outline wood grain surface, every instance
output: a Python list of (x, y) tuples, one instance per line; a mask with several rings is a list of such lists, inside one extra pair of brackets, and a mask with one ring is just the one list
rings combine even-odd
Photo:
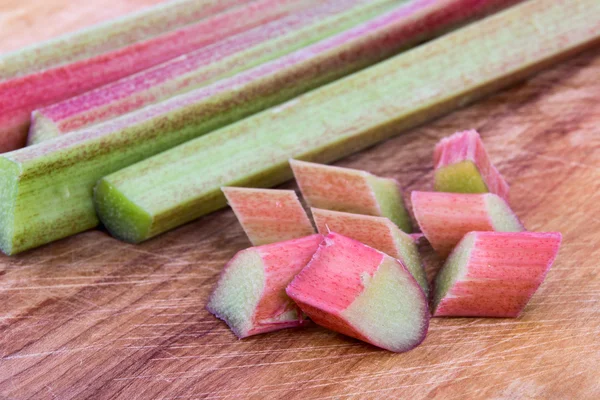
[[(598, 47), (509, 90), (337, 163), (400, 179), (407, 192), (432, 188), (432, 151), (436, 140), (457, 130), (477, 128), (481, 133), (494, 161), (512, 185), (511, 204), (530, 230), (562, 232), (565, 239), (559, 255), (547, 279), (519, 319), (433, 319), (425, 344), (406, 354), (392, 354), (315, 326), (300, 330), (282, 331), (238, 341), (223, 324), (204, 310), (207, 297), (224, 263), (236, 252), (250, 245), (229, 208), (137, 246), (120, 243), (101, 230), (90, 231), (12, 258), (0, 257), (0, 399), (254, 399), (599, 399), (600, 393), (600, 52)], [(156, 1), (150, 0), (75, 2), (64, 0), (7, 0), (0, 5), (0, 50), (9, 50)], [(437, 266), (432, 260), (429, 273)]]

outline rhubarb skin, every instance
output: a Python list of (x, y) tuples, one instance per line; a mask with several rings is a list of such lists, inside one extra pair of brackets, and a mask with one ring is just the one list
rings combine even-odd
[[(234, 34), (239, 33), (295, 10), (302, 4), (308, 4), (311, 0), (258, 0), (249, 4), (243, 1), (229, 0), (222, 3), (217, 1), (190, 2), (190, 13), (198, 16), (199, 20), (191, 24), (189, 18), (181, 16), (181, 9), (176, 8), (181, 24), (170, 21), (174, 18), (167, 13), (165, 27), (170, 29), (158, 34), (155, 29), (148, 29), (148, 22), (140, 18), (130, 26), (131, 32), (127, 30), (121, 33), (123, 41), (110, 36), (113, 28), (110, 24), (96, 29), (90, 40), (95, 44), (102, 44), (101, 35), (109, 34), (108, 40), (115, 46), (98, 46), (97, 51), (82, 51), (80, 47), (87, 48), (87, 43), (77, 34), (60, 42), (50, 42), (44, 52), (57, 62), (42, 69), (31, 67), (31, 72), (15, 71), (11, 66), (8, 73), (3, 71), (0, 88), (0, 152), (13, 150), (23, 146), (26, 142), (31, 112), (36, 109), (71, 97), (156, 65)], [(13, 59), (21, 58), (23, 63), (30, 63), (37, 58), (37, 48), (3, 56), (0, 65), (9, 65)], [(78, 54), (68, 53), (65, 61), (56, 55), (66, 48)], [(155, 35), (144, 36), (139, 33), (147, 29)], [(130, 35), (139, 39), (130, 42)], [(117, 19), (115, 29), (121, 27)], [(226, 8), (232, 5), (239, 7)]]
[(496, 194), (508, 201), (509, 185), (497, 169), (492, 163), (479, 134), (475, 129), (470, 131), (458, 132), (443, 139), (436, 145), (434, 153), (435, 177), (435, 190), (442, 192), (471, 193), (483, 193), (488, 192)]
[(253, 189), (247, 188), (226, 187), (221, 189), (237, 218), (252, 244), (257, 246), (304, 237), (316, 233), (294, 190)]
[(378, 177), (365, 171), (306, 162), (295, 160), (290, 160), (290, 165), (303, 196), (311, 207), (375, 216), (380, 216), (388, 218), (406, 232), (410, 233), (412, 229), (409, 217), (405, 207), (401, 189), (399, 183), (394, 179)]
[(447, 257), (465, 234), (471, 231), (493, 231), (516, 232), (526, 230), (504, 199), (492, 193), (478, 194), (467, 194), (412, 191), (411, 200), (415, 217), (422, 232), (436, 252), (443, 258)]
[(34, 111), (28, 138), (28, 144), (35, 144), (130, 112), (231, 76), (311, 44), (333, 34), (349, 28), (396, 5), (399, 0), (335, 0), (306, 9), (302, 9), (291, 15), (286, 16), (217, 42), (154, 67), (85, 93)]
[(399, 260), (408, 269), (419, 284), (427, 296), (429, 292), (429, 286), (419, 254), (416, 242), (410, 235), (402, 231), (392, 222), (388, 218), (371, 216), (312, 208), (311, 212), (319, 233), (325, 235), (330, 232), (335, 232), (360, 242), (385, 253), (390, 256)]
[(515, 233), (493, 232), (470, 232), (462, 240), (447, 260), (435, 281), (435, 294), (433, 304), (434, 316), (475, 317), (518, 317), (545, 278), (557, 255), (562, 238), (561, 234), (556, 232), (548, 233), (522, 232)]
[(419, 345), (425, 338), (429, 323), (429, 312), (427, 298), (417, 282), (401, 262), (381, 252), (359, 242), (336, 233), (330, 233), (325, 238), (308, 264), (287, 287), (286, 292), (296, 303), (315, 323), (332, 330), (394, 352), (405, 352)]
[(312, 235), (307, 237), (246, 249), (238, 252), (225, 267), (206, 307), (208, 311), (226, 322), (236, 336), (241, 339), (249, 336), (287, 328), (300, 327), (309, 323), (302, 311), (286, 294), (285, 289), (292, 280), (309, 262), (323, 239), (322, 235)]
[[(219, 187), (235, 185), (257, 187), (270, 187), (290, 179), (292, 175), (287, 161), (291, 158), (327, 163), (351, 154), (492, 92), (592, 45), (600, 38), (600, 29), (597, 25), (600, 5), (590, 0), (579, 0), (562, 8), (538, 0), (525, 3), (435, 40), (380, 64), (237, 123), (106, 177), (99, 182), (96, 192), (96, 207), (102, 220), (117, 237), (136, 242), (150, 238), (227, 205)], [(504, 55), (502, 60), (495, 58), (485, 59), (485, 68), (475, 61), (499, 52)], [(145, 215), (143, 221), (136, 220), (136, 215)], [(546, 28), (542, 34), (538, 29), (540, 25)], [(346, 53), (350, 57), (361, 52)]]

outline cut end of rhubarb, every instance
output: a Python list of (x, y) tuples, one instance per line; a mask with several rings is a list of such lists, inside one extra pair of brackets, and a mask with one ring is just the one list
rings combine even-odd
[(403, 352), (414, 348), (424, 340), (429, 323), (429, 314), (426, 296), (409, 271), (397, 260), (383, 253), (354, 240), (335, 233), (330, 233), (325, 238), (310, 262), (289, 285), (286, 292), (314, 322), (325, 327), (394, 352)]
[[(147, 212), (129, 200), (125, 194), (124, 194), (106, 179), (101, 179), (97, 184), (94, 190), (94, 201), (97, 214), (102, 223), (105, 227), (112, 235), (121, 240), (132, 243), (138, 243), (146, 239), (152, 223), (152, 218)], [(122, 217), (127, 214), (127, 218)]]
[(416, 243), (412, 237), (401, 230), (387, 218), (333, 211), (314, 208), (311, 211), (319, 233), (324, 235), (333, 232), (346, 236), (385, 253), (390, 256), (399, 260), (403, 263), (420, 285), (426, 294), (429, 292), (429, 285), (421, 261)]
[(436, 146), (434, 154), (435, 174), (435, 190), (442, 192), (469, 193), (484, 193), (489, 192), (494, 193), (507, 200), (510, 187), (491, 161), (478, 132), (473, 130), (456, 133), (441, 140)]
[(256, 189), (247, 188), (225, 187), (221, 189), (252, 244), (256, 246), (304, 237), (315, 233), (314, 229), (296, 194), (293, 190)]
[(473, 231), (492, 231), (515, 232), (523, 231), (524, 227), (504, 199), (492, 193), (478, 194), (468, 194), (413, 191), (411, 197), (414, 213), (422, 232), (435, 250), (442, 257), (447, 257), (466, 233)]
[(225, 267), (217, 285), (210, 298), (207, 307), (209, 311), (227, 323), (236, 336), (241, 338), (286, 328), (302, 326), (308, 323), (303, 313), (285, 293), (285, 288), (301, 269), (309, 262), (322, 240), (322, 235), (312, 235), (307, 237), (239, 251)]
[(518, 317), (543, 281), (557, 255), (562, 237), (560, 233), (510, 232), (471, 232), (464, 237), (449, 257), (436, 279), (433, 303), (434, 316), (479, 317)]
[(51, 119), (45, 117), (41, 112), (36, 110), (31, 113), (31, 123), (27, 140), (27, 145), (32, 145), (61, 136), (61, 132), (56, 125)]
[(303, 196), (311, 207), (366, 215), (387, 217), (405, 232), (411, 232), (412, 228), (408, 214), (405, 208), (401, 190), (396, 180), (378, 177), (365, 171), (294, 160), (290, 160), (290, 164)]
[(19, 251), (16, 248), (14, 228), (16, 213), (15, 206), (17, 198), (18, 192), (17, 188), (20, 174), (19, 167), (14, 163), (5, 157), (0, 157), (0, 248), (5, 255), (11, 255)]

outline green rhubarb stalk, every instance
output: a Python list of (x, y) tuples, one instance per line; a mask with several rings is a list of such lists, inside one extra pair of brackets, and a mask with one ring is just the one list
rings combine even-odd
[(593, 0), (546, 1), (536, 0), (527, 2), (455, 32), (354, 75), (302, 96), (287, 103), (192, 141), (103, 178), (97, 185), (95, 194), (96, 208), (103, 223), (117, 237), (136, 242), (152, 237), (224, 206), (227, 202), (219, 189), (223, 186), (272, 186), (289, 179), (292, 175), (287, 160), (293, 158), (323, 162), (331, 162), (440, 115), (523, 78), (540, 69), (598, 42), (600, 38), (600, 2)]
[[(515, 0), (442, 0), (414, 0), (372, 20), (278, 59), (213, 84), (71, 134), (0, 156), (0, 247), (6, 254), (14, 254), (94, 227), (99, 223), (93, 204), (93, 187), (100, 178), (134, 163), (286, 100), (383, 59), (407, 47)], [(142, 240), (147, 237), (147, 231), (140, 235), (132, 231), (125, 236), (133, 240)], [(324, 25), (334, 25), (339, 21), (338, 16), (317, 22)]]

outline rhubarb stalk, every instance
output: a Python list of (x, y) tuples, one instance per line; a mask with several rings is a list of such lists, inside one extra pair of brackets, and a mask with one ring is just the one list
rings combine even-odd
[(152, 68), (91, 91), (33, 112), (28, 142), (33, 144), (119, 116), (233, 75), (308, 45), (377, 15), (398, 4), (400, 0), (335, 0), (303, 10), (225, 39)]
[(490, 193), (484, 194), (466, 194), (412, 191), (411, 198), (415, 217), (422, 232), (435, 250), (442, 258), (446, 258), (466, 233), (473, 231), (493, 231), (514, 232), (523, 231), (524, 227), (506, 202), (498, 196)]
[(388, 218), (363, 215), (312, 208), (311, 211), (319, 233), (325, 235), (331, 231), (351, 238), (385, 253), (401, 261), (411, 273), (426, 294), (430, 291), (415, 240), (408, 234), (402, 231), (393, 223)]
[(150, 12), (151, 19), (144, 19), (148, 14), (136, 15), (46, 43), (0, 57), (0, 148), (0, 152), (16, 149), (25, 144), (31, 111), (76, 95), (161, 63), (201, 47), (295, 11), (301, 6), (319, 3), (315, 0), (259, 0), (249, 3), (240, 0), (187, 2), (188, 10), (182, 9), (183, 3), (172, 7), (167, 5)]
[(412, 228), (404, 203), (399, 183), (395, 179), (379, 177), (365, 171), (331, 166), (294, 160), (289, 161), (296, 180), (304, 198), (311, 207), (375, 216), (382, 216), (388, 218), (406, 232), (410, 232)]
[(311, 259), (323, 239), (321, 235), (313, 235), (307, 237), (248, 249), (238, 252), (225, 267), (207, 305), (208, 310), (227, 323), (234, 333), (240, 338), (287, 328), (303, 326), (308, 323), (305, 316), (297, 305), (285, 293), (286, 287)]
[(526, 77), (600, 41), (600, 3), (595, 0), (556, 1), (533, 0), (514, 7), (442, 37), (373, 67), (297, 98), (289, 102), (185, 144), (103, 178), (96, 187), (96, 206), (102, 220), (116, 236), (133, 242), (149, 238), (222, 207), (226, 204), (219, 187), (231, 185), (267, 187), (282, 183), (293, 176), (287, 161), (291, 158), (322, 162), (330, 162), (367, 147)]
[(354, 240), (335, 233), (330, 233), (325, 238), (308, 264), (287, 287), (286, 292), (302, 310), (316, 323), (327, 328), (394, 352), (403, 352), (414, 348), (424, 340), (429, 324), (429, 314), (427, 298), (414, 278), (401, 262), (383, 253)]
[(545, 233), (523, 232), (516, 233), (486, 232), (471, 232), (465, 236), (447, 260), (435, 281), (434, 316), (479, 317), (518, 317), (543, 281), (557, 255), (562, 237), (560, 233)]
[(243, 229), (254, 246), (258, 246), (307, 236), (315, 233), (314, 229), (296, 194), (293, 190), (256, 189), (245, 188), (227, 187), (222, 190)]
[(482, 193), (489, 192), (494, 193), (508, 201), (509, 185), (492, 163), (478, 132), (473, 130), (458, 133), (443, 139), (436, 145), (434, 154), (435, 176), (435, 190), (442, 192), (471, 193)]

